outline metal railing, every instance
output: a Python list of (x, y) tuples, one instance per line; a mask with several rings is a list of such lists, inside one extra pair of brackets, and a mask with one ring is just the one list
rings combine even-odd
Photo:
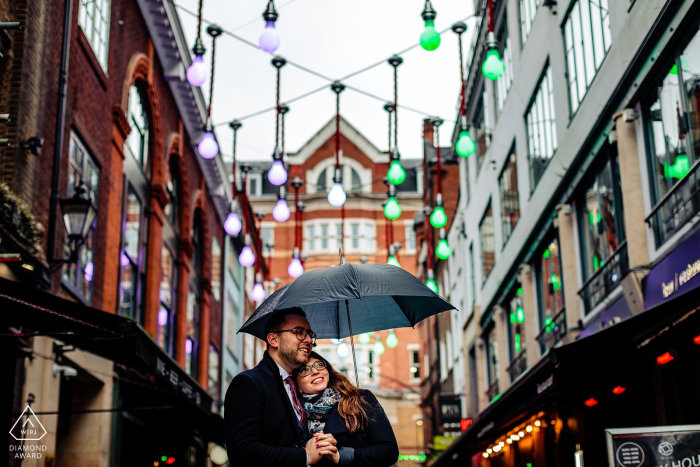
[(661, 199), (651, 211), (645, 220), (654, 229), (657, 247), (661, 245), (684, 226), (692, 217), (700, 211), (700, 159), (693, 164), (688, 173), (673, 186)]
[(511, 382), (514, 382), (527, 368), (526, 349), (523, 349), (511, 362), (508, 368), (509, 375), (510, 375)]
[(627, 273), (629, 269), (627, 246), (626, 240), (619, 245), (605, 264), (586, 280), (578, 293), (584, 301), (585, 305), (585, 313), (587, 314), (609, 294), (620, 282)]
[(498, 378), (491, 383), (491, 384), (487, 390), (486, 393), (489, 402), (491, 401), (499, 395), (499, 383)]
[(541, 355), (543, 355), (551, 348), (555, 345), (565, 336), (567, 331), (565, 309), (563, 309), (552, 318), (546, 321), (544, 326), (536, 338), (540, 346)]

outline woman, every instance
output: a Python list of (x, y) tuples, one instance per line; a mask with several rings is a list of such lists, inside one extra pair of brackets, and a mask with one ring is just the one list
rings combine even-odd
[(318, 451), (326, 457), (318, 465), (333, 465), (365, 467), (386, 467), (396, 464), (399, 455), (398, 446), (390, 423), (375, 396), (370, 391), (357, 389), (346, 376), (334, 370), (327, 360), (312, 351), (306, 366), (296, 369), (293, 375), (302, 394), (304, 405), (308, 415), (307, 429), (309, 438), (324, 439), (320, 444), (321, 448), (327, 445), (328, 438), (334, 438), (337, 442), (337, 448)]

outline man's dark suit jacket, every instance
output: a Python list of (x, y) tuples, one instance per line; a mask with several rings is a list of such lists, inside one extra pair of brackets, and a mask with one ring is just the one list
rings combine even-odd
[(230, 384), (225, 397), (225, 425), (228, 456), (232, 465), (245, 465), (285, 467), (306, 467), (307, 458), (303, 441), (303, 434), (291, 403), (286, 391), (277, 365), (266, 351), (262, 360), (255, 368), (239, 373)]

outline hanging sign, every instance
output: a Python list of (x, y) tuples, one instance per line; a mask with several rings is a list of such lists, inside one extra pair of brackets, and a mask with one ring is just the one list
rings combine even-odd
[(452, 423), (459, 424), (461, 421), (461, 402), (458, 396), (447, 396), (445, 397), (440, 397), (439, 403), (440, 415), (440, 424)]
[(689, 467), (700, 465), (700, 454), (698, 450), (700, 443), (700, 425), (686, 425), (682, 426), (675, 426), (617, 429), (606, 429), (609, 464), (610, 467)]

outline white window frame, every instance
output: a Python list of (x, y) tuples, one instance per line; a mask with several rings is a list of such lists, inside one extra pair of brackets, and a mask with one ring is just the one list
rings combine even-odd
[[(249, 173), (247, 176), (248, 180), (247, 187), (248, 194), (253, 197), (257, 197), (262, 196), (262, 173)], [(256, 181), (256, 188), (253, 192), (251, 189), (251, 181)]]
[[(417, 241), (414, 228), (414, 220), (404, 220), (405, 232), (404, 249), (403, 254), (411, 254), (415, 255), (417, 252)], [(413, 238), (413, 243), (412, 248), (409, 248), (409, 238)]]
[[(413, 373), (414, 376), (409, 378), (409, 384), (420, 384), (421, 380), (420, 373), (421, 367), (422, 365), (420, 361), (420, 344), (413, 343), (411, 344), (407, 344), (407, 348), (409, 360), (409, 369), (414, 366), (417, 368), (417, 372)], [(418, 358), (419, 362), (415, 363), (413, 360), (413, 352), (418, 352)]]
[[(340, 230), (342, 223), (335, 218), (326, 218), (324, 219), (316, 219), (309, 221), (305, 221), (303, 226), (304, 236), (304, 252), (307, 254), (337, 254), (340, 244)], [(376, 254), (376, 223), (373, 219), (361, 218), (350, 218), (345, 220), (345, 227), (343, 251), (347, 253), (372, 255)], [(357, 239), (359, 244), (358, 248), (352, 248), (352, 224), (359, 224)], [(322, 225), (328, 225), (328, 237), (327, 247), (322, 247)], [(309, 237), (309, 229), (311, 226), (314, 230), (314, 239), (313, 248), (310, 248)], [(372, 231), (374, 235), (371, 238), (371, 248), (367, 248), (368, 244), (366, 236), (368, 229)]]
[[(342, 158), (342, 148), (340, 153), (340, 162), (346, 171), (343, 175), (343, 187), (346, 192), (350, 192), (352, 187), (352, 179), (349, 167), (356, 171), (360, 179), (361, 185), (360, 193), (371, 193), (372, 187), (372, 168), (366, 168), (359, 162), (350, 158)], [(335, 158), (328, 158), (318, 163), (314, 168), (307, 171), (306, 179), (314, 182), (307, 184), (307, 193), (317, 193), (315, 183), (322, 172), (326, 169), (326, 192), (332, 187), (335, 168)]]
[(548, 62), (546, 68), (541, 76), (537, 89), (528, 109), (525, 117), (528, 145), (528, 164), (531, 194), (544, 173), (544, 168), (535, 181), (533, 171), (532, 156), (549, 159), (545, 168), (556, 152), (558, 145), (556, 129), (556, 119), (554, 99), (552, 69)]
[(540, 6), (542, 4), (542, 0), (519, 0), (519, 15), (521, 35), (521, 43), (523, 47), (526, 43), (532, 28), (533, 24)]
[[(107, 74), (109, 53), (109, 42), (111, 11), (111, 0), (80, 0), (79, 11), (79, 25), (105, 74)], [(99, 15), (99, 25), (94, 20), (95, 14)]]

